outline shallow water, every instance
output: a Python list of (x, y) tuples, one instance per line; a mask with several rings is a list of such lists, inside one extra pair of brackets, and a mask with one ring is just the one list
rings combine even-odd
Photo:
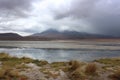
[(13, 56), (22, 57), (24, 56), (29, 57), (34, 59), (45, 60), (49, 61), (49, 62), (64, 61), (75, 60), (86, 61), (90, 61), (101, 58), (112, 57), (119, 57), (120, 55), (120, 51), (110, 51), (102, 50), (104, 51), (100, 50), (98, 51), (92, 50), (88, 51), (90, 50), (65, 50), (49, 49), (36, 49), (28, 48), (30, 49), (26, 48), (9, 48), (11, 49), (7, 48), (0, 48), (0, 52), (6, 52)]
[(4, 52), (8, 53), (13, 56), (22, 57), (24, 56), (29, 57), (34, 59), (45, 60), (50, 61), (48, 62), (64, 61), (75, 60), (86, 61), (90, 61), (101, 58), (112, 57), (120, 57), (120, 43), (116, 42), (118, 43), (110, 42), (111, 43), (107, 42), (103, 43), (105, 42), (56, 42), (50, 41), (52, 42), (46, 41), (47, 42), (43, 41), (28, 41), (30, 42), (24, 41), (0, 41), (0, 52)]

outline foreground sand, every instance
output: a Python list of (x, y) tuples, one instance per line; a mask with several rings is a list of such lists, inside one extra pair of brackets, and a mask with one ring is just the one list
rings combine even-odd
[(64, 62), (58, 62), (48, 63), (47, 61), (43, 61), (35, 60), (28, 58), (25, 57), (21, 58), (12, 57), (5, 53), (0, 53), (0, 80), (120, 80), (120, 58), (103, 59), (92, 61), (94, 62), (83, 62), (72, 60), (74, 61)]

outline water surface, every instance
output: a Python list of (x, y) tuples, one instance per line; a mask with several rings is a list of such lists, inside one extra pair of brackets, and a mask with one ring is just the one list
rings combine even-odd
[(67, 41), (69, 42), (65, 41), (61, 42), (55, 41), (0, 41), (0, 52), (4, 52), (8, 53), (13, 56), (22, 57), (24, 56), (29, 57), (34, 59), (45, 60), (50, 61), (48, 62), (64, 61), (75, 60), (86, 61), (90, 61), (101, 58), (116, 57), (120, 57), (120, 43), (116, 42), (100, 42), (78, 41), (71, 41), (73, 42)]
[(112, 51), (102, 50), (104, 51), (100, 50), (99, 51), (97, 50), (98, 51), (94, 50), (86, 50), (88, 51), (84, 50), (65, 50), (49, 49), (35, 49), (29, 48), (31, 49), (25, 48), (9, 48), (11, 49), (7, 48), (0, 48), (0, 52), (6, 52), (13, 56), (22, 57), (24, 56), (29, 57), (34, 59), (45, 60), (49, 61), (49, 62), (64, 61), (75, 60), (86, 61), (90, 61), (101, 58), (115, 57), (119, 57), (120, 56), (119, 52), (120, 54), (120, 51)]

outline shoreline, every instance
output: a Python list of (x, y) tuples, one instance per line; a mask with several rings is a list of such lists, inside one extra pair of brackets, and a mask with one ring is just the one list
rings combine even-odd
[(63, 49), (67, 50), (71, 49), (76, 50), (112, 50), (110, 51), (115, 50), (120, 50), (120, 42), (115, 42), (117, 41), (111, 42), (112, 41), (105, 42), (107, 41), (103, 42), (105, 41), (88, 41), (84, 40), (86, 41), (0, 41), (0, 47), (2, 48), (6, 47), (6, 48), (10, 47), (8, 48), (28, 48), (43, 49)]
[(75, 50), (88, 51), (120, 51), (120, 49), (109, 49), (101, 48), (103, 49), (97, 48), (99, 49), (95, 49), (91, 48), (93, 49), (80, 48), (42, 48), (28, 47), (22, 47), (8, 46), (0, 46), (0, 48), (1, 48), (5, 49), (3, 48), (8, 49), (17, 49), (15, 48), (20, 49), (35, 49), (48, 50)]
[[(5, 53), (0, 53), (0, 79), (7, 79), (24, 80), (110, 80), (114, 78), (116, 79), (114, 80), (119, 80), (120, 78), (120, 72), (118, 72), (120, 69), (120, 58), (106, 58), (97, 60), (90, 62), (83, 62), (74, 60), (66, 62), (56, 62), (48, 63), (47, 61), (41, 60), (34, 60), (30, 58), (24, 57), (21, 58), (13, 57)], [(117, 78), (116, 76), (117, 74)]]

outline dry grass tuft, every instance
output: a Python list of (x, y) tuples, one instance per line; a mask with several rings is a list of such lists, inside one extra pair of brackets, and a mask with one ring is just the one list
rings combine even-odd
[(86, 79), (86, 75), (82, 72), (80, 68), (76, 69), (75, 71), (73, 71), (71, 75), (70, 75), (72, 80), (85, 80)]
[(75, 60), (73, 60), (69, 62), (70, 66), (71, 66), (70, 70), (74, 71), (75, 70), (78, 68), (82, 67), (81, 66), (80, 62)]
[(97, 68), (96, 64), (94, 63), (90, 63), (86, 66), (85, 71), (85, 73), (89, 75), (93, 75), (96, 74)]
[(85, 80), (86, 78), (86, 76), (83, 71), (82, 68), (84, 66), (83, 63), (82, 63), (78, 61), (72, 60), (74, 61), (70, 61), (69, 64), (71, 66), (69, 70), (70, 70), (70, 74), (68, 75), (71, 79), (72, 80)]
[[(0, 80), (18, 80), (22, 78), (23, 78), (23, 76), (19, 74), (19, 71), (8, 68), (2, 68), (4, 69), (0, 69)], [(27, 80), (27, 76), (26, 79)], [(24, 78), (25, 78), (25, 77), (24, 76)]]

